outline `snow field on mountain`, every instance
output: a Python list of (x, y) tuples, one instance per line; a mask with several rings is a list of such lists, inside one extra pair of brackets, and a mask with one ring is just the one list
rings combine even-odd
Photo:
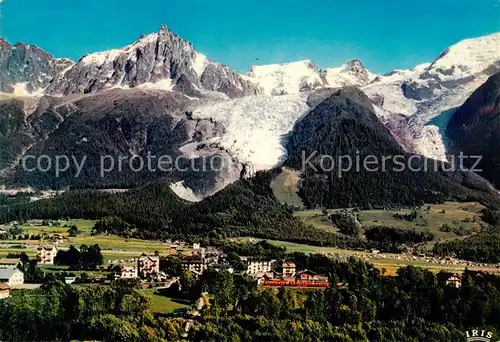
[(250, 96), (207, 105), (193, 110), (193, 118), (211, 118), (225, 126), (225, 133), (221, 136), (212, 140), (238, 157), (241, 162), (251, 164), (257, 169), (268, 169), (277, 165), (286, 156), (286, 150), (284, 146), (286, 136), (292, 129), (295, 122), (308, 110), (305, 94), (275, 96), (264, 95)]
[(298, 94), (305, 85), (311, 89), (325, 85), (324, 79), (321, 76), (320, 70), (309, 60), (304, 60), (290, 63), (253, 66), (248, 73), (247, 76), (260, 86), (265, 94), (269, 95), (292, 94)]

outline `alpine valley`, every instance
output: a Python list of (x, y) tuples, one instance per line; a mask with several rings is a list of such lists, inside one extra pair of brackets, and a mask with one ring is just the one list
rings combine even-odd
[[(373, 74), (358, 60), (347, 61), (344, 65), (323, 70), (309, 60), (283, 64), (252, 66), (246, 74), (239, 74), (226, 65), (215, 62), (195, 49), (193, 45), (162, 26), (157, 33), (144, 35), (127, 47), (82, 56), (77, 62), (57, 58), (33, 45), (0, 41), (0, 177), (6, 186), (59, 189), (76, 188), (132, 188), (153, 182), (164, 183), (183, 200), (199, 202), (241, 179), (255, 183), (255, 178), (271, 180), (281, 172), (295, 173), (297, 180), (293, 185), (306, 206), (317, 207), (412, 205), (428, 202), (430, 198), (488, 198), (495, 202), (499, 192), (484, 178), (498, 184), (498, 171), (489, 169), (483, 174), (440, 171), (416, 176), (403, 173), (359, 173), (337, 180), (333, 174), (299, 174), (301, 151), (318, 151), (332, 155), (350, 154), (361, 149), (362, 155), (375, 154), (417, 154), (443, 162), (460, 147), (475, 153), (484, 133), (484, 149), (491, 160), (482, 162), (486, 168), (498, 168), (498, 103), (500, 62), (500, 33), (461, 41), (445, 50), (437, 59), (409, 70), (394, 70), (382, 75)], [(182, 157), (186, 165), (200, 165), (213, 159), (224, 165), (220, 170), (154, 172), (125, 169), (109, 171), (103, 178), (100, 172), (101, 155), (140, 157), (148, 155)], [(72, 156), (79, 160), (86, 157), (86, 164), (78, 178), (75, 165), (58, 176), (53, 170), (28, 172), (20, 166), (22, 158), (29, 155)]]

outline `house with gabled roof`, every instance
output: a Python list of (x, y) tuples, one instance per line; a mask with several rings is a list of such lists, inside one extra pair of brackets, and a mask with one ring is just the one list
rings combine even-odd
[(142, 277), (146, 277), (152, 275), (157, 275), (160, 271), (160, 259), (158, 255), (151, 256), (145, 255), (141, 255), (138, 259), (138, 274)]
[(17, 268), (17, 266), (21, 264), (21, 260), (18, 258), (4, 258), (0, 259), (0, 268)]
[(24, 284), (24, 274), (19, 269), (15, 268), (8, 268), (4, 269), (0, 269), (0, 283), (3, 283), (8, 285), (11, 287), (15, 287), (15, 286)]

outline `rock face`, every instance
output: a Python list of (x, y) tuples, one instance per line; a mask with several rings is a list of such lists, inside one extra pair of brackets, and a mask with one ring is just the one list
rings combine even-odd
[(91, 54), (83, 57), (70, 69), (53, 82), (47, 90), (47, 94), (60, 95), (95, 93), (102, 90), (119, 87), (124, 88), (147, 87), (168, 90), (175, 88), (184, 90), (189, 95), (195, 95), (196, 91), (203, 90), (221, 92), (230, 97), (237, 97), (256, 94), (257, 88), (228, 67), (212, 61), (194, 49), (193, 45), (173, 33), (163, 25), (157, 33), (143, 36), (134, 43), (121, 49)]
[[(489, 78), (487, 82), (474, 92), (468, 100), (454, 113), (447, 126), (446, 132), (451, 142), (450, 154), (458, 156), (461, 152), (467, 156), (480, 156), (481, 160), (476, 167), (483, 171), (479, 173), (492, 182), (497, 186), (500, 184), (500, 72)], [(464, 162), (467, 167), (472, 167), (476, 160), (475, 158), (468, 158)]]
[(0, 37), (0, 92), (11, 93), (15, 92), (20, 94), (34, 92), (47, 87), (54, 77), (73, 64), (73, 62), (67, 59), (57, 59), (35, 46), (26, 44), (19, 43), (12, 45)]

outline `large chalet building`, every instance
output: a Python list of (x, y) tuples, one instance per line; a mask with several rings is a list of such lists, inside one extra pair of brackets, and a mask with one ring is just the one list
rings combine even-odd
[(291, 278), (295, 276), (296, 272), (296, 264), (292, 262), (286, 262), (286, 261), (282, 263), (282, 270), (283, 278)]
[(183, 270), (200, 275), (208, 268), (208, 266), (204, 258), (194, 255), (196, 256), (191, 256), (185, 257), (182, 261), (181, 266)]
[(266, 273), (271, 272), (272, 268), (272, 264), (277, 260), (268, 260), (257, 258), (241, 257), (242, 262), (246, 265), (247, 268), (246, 272), (251, 275), (259, 273)]
[(160, 270), (160, 257), (156, 255), (152, 256), (143, 255), (138, 258), (137, 266), (138, 264), (138, 274), (144, 277), (152, 275), (156, 275), (159, 274)]
[(42, 246), (38, 247), (38, 252), (37, 257), (39, 265), (40, 264), (48, 265), (52, 265), (54, 264), (54, 260), (56, 256), (58, 251), (57, 247), (50, 245), (46, 245), (48, 246)]

